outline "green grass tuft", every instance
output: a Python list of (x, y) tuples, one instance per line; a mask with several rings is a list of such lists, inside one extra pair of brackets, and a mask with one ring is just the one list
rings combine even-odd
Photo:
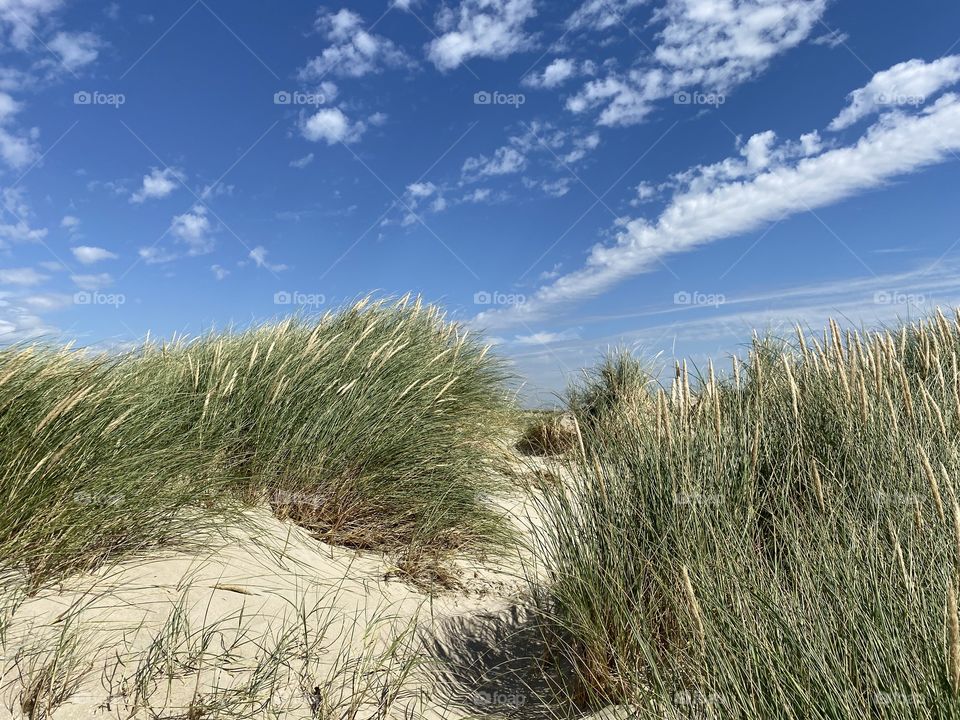
[(319, 318), (294, 318), (239, 333), (214, 333), (192, 340), (147, 345), (126, 355), (93, 357), (80, 351), (15, 346), (0, 352), (0, 572), (25, 571), (35, 583), (124, 554), (177, 541), (238, 514), (250, 503), (269, 502), (278, 514), (298, 522), (331, 543), (390, 551), (420, 547), (433, 551), (477, 547), (503, 536), (501, 522), (484, 500), (498, 486), (490, 469), (510, 406), (503, 365), (458, 325), (447, 322), (436, 308), (404, 299), (394, 304), (365, 301)]

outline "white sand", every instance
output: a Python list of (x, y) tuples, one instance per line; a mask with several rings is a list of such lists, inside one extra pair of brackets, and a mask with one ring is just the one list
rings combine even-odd
[[(49, 716), (57, 720), (116, 717), (231, 717), (244, 707), (252, 717), (312, 718), (311, 704), (323, 702), (334, 717), (350, 717), (350, 698), (364, 697), (370, 705), (358, 709), (357, 717), (371, 716), (384, 694), (397, 693), (386, 716), (402, 718), (407, 708), (425, 717), (514, 714), (532, 701), (532, 691), (514, 676), (512, 665), (525, 662), (522, 653), (536, 642), (523, 634), (524, 556), (519, 550), (495, 562), (458, 561), (463, 588), (432, 597), (393, 577), (386, 558), (322, 544), (294, 524), (279, 521), (266, 509), (250, 514), (258, 529), (229, 528), (223, 538), (208, 538), (206, 555), (166, 551), (75, 578), (26, 600), (15, 609), (3, 646), (0, 717), (19, 717), (28, 686), (46, 672), (70, 692)], [(528, 528), (528, 506), (518, 497), (502, 504), (522, 533)], [(188, 715), (190, 707), (207, 707), (207, 714)], [(266, 662), (275, 649), (281, 663)], [(404, 656), (415, 665), (405, 670)]]

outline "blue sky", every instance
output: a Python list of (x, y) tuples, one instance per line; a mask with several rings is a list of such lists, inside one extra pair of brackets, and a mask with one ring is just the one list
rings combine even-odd
[(610, 345), (625, 344), (644, 354), (720, 361), (758, 330), (786, 333), (795, 322), (819, 328), (829, 316), (868, 327), (960, 303), (960, 184), (960, 5), (931, 0), (903, 4), (844, 0), (451, 0), (373, 0), (362, 3), (184, 1), (100, 3), (59, 0), (0, 0), (0, 343), (46, 338), (99, 347), (125, 347), (143, 338), (267, 320), (301, 309), (324, 310), (364, 294), (420, 293), (492, 339), (526, 379), (529, 398), (544, 398)]

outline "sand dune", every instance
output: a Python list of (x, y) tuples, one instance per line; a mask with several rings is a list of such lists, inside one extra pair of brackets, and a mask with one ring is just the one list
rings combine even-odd
[[(530, 701), (526, 689), (471, 675), (487, 665), (495, 638), (522, 625), (522, 603), (526, 590), (522, 549), (488, 561), (458, 557), (455, 569), (456, 589), (433, 595), (397, 578), (396, 569), (385, 556), (325, 545), (292, 523), (279, 521), (267, 509), (250, 513), (250, 525), (225, 528), (221, 537), (202, 538), (209, 552), (158, 552), (93, 573), (82, 575), (23, 600), (14, 611), (7, 631), (2, 713), (21, 710), (33, 678), (55, 676), (69, 697), (49, 715), (57, 720), (96, 717), (155, 717), (161, 709), (170, 716), (207, 717), (243, 709), (278, 718), (310, 717), (323, 706), (339, 715), (361, 699), (367, 707), (357, 709), (358, 716), (373, 716), (383, 711), (383, 695), (395, 695), (386, 715), (399, 717), (412, 710), (426, 717), (465, 717), (478, 711), (514, 710)], [(519, 497), (499, 501), (523, 537), (529, 518), (528, 507)], [(522, 648), (503, 644), (499, 652), (522, 653)]]

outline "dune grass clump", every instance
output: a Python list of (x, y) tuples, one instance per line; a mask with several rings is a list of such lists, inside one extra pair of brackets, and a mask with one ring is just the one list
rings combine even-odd
[(572, 386), (568, 392), (567, 404), (579, 423), (593, 426), (606, 425), (611, 432), (616, 424), (641, 422), (648, 416), (653, 407), (650, 387), (654, 382), (651, 373), (651, 365), (643, 361), (625, 348), (616, 348), (608, 353), (595, 368), (585, 371), (581, 382)]
[(573, 415), (552, 411), (540, 411), (528, 413), (520, 437), (515, 445), (516, 449), (524, 455), (542, 456), (557, 455), (571, 451), (578, 444), (578, 435)]
[(269, 502), (277, 514), (295, 520), (329, 542), (392, 551), (413, 547), (440, 550), (479, 546), (501, 535), (500, 522), (483, 500), (495, 484), (489, 465), (510, 408), (502, 364), (458, 325), (447, 322), (438, 310), (406, 298), (395, 304), (365, 301), (319, 318), (294, 318), (239, 333), (212, 333), (197, 339), (147, 345), (132, 353), (111, 357), (37, 347), (0, 350), (0, 541), (0, 571), (20, 570), (40, 579), (128, 552), (170, 542), (234, 515), (251, 503)]
[(890, 332), (842, 333), (835, 323), (819, 340), (798, 335), (795, 346), (757, 339), (746, 360), (735, 358), (731, 378), (720, 381), (711, 369), (693, 389), (683, 367), (669, 391), (636, 375), (636, 393), (646, 387), (652, 412), (641, 422), (623, 422), (623, 412), (580, 418), (587, 453), (570, 463), (572, 482), (544, 495), (548, 522), (537, 538), (548, 580), (541, 603), (554, 653), (578, 668), (572, 691), (584, 705), (627, 703), (642, 717), (960, 717), (960, 626), (956, 598), (960, 576), (960, 505), (958, 499), (960, 416), (960, 320), (938, 314), (931, 320)]

